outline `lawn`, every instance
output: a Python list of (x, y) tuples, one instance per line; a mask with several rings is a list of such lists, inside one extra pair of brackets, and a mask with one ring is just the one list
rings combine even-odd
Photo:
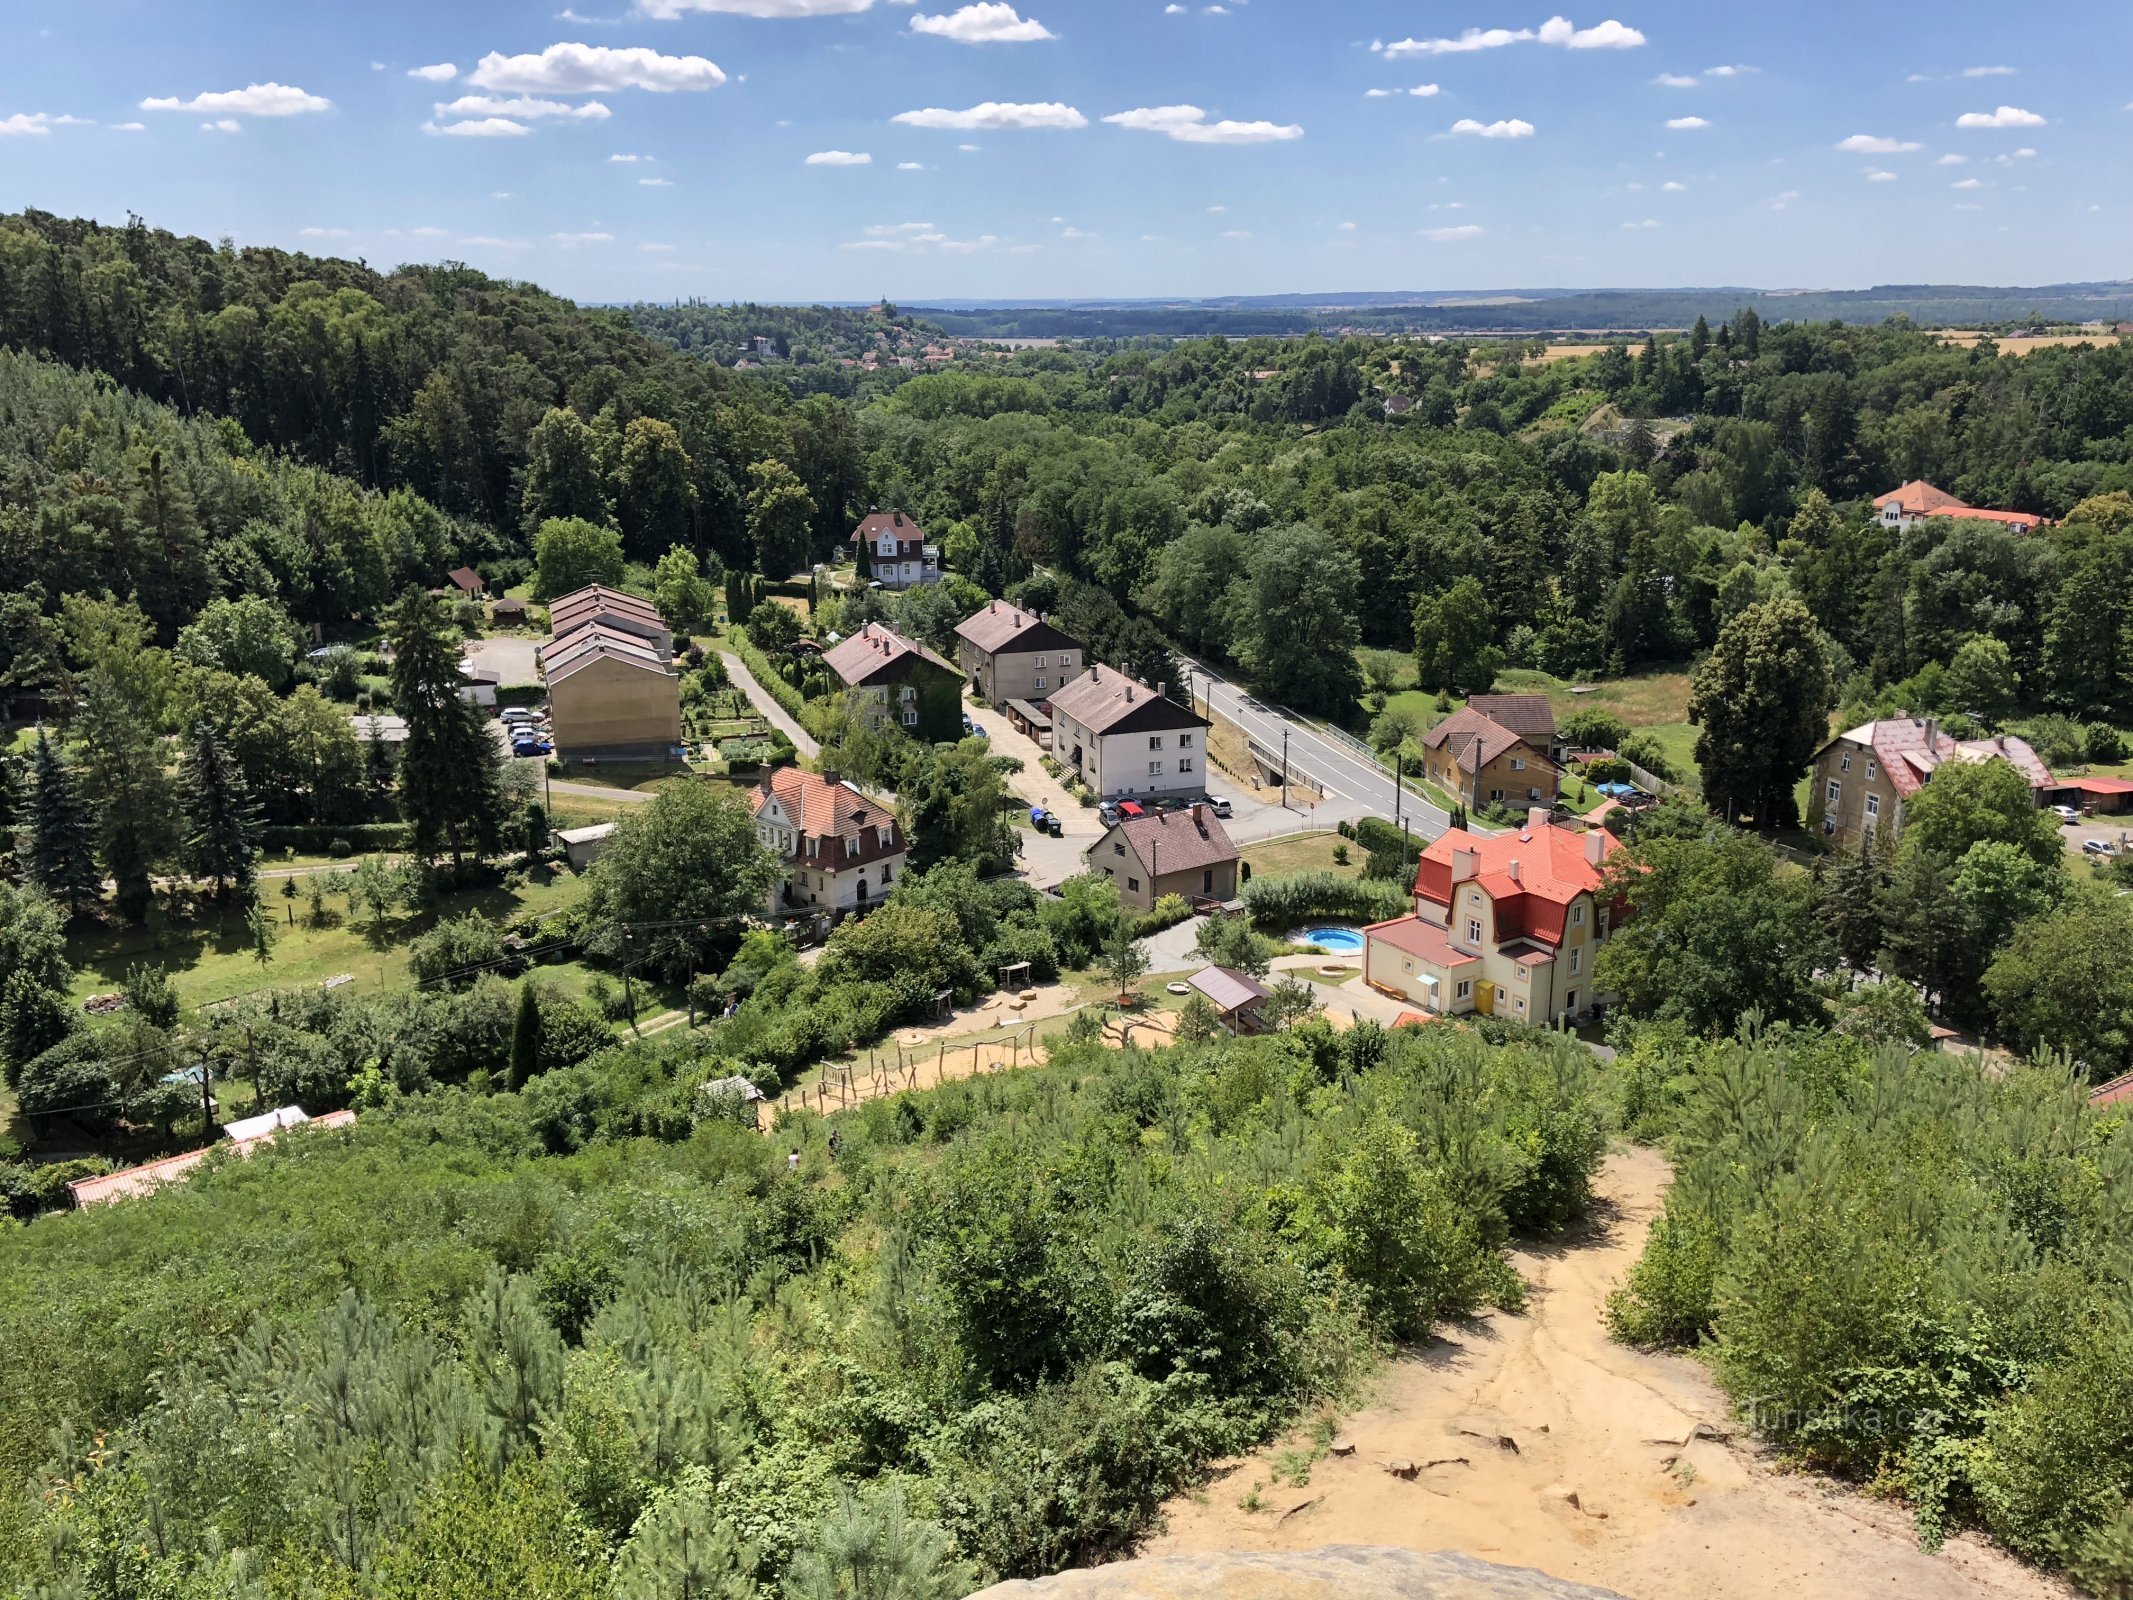
[[(1243, 851), (1243, 858), (1255, 875), (1283, 876), (1306, 871), (1323, 870), (1358, 878), (1369, 853), (1359, 845), (1329, 832), (1310, 834), (1248, 847)], [(1350, 859), (1346, 866), (1334, 861), (1334, 849), (1345, 846)]]
[(691, 769), (684, 764), (669, 762), (640, 762), (603, 761), (586, 763), (559, 763), (559, 770), (552, 774), (554, 781), (622, 790), (654, 789), (667, 780), (688, 776)]
[(266, 964), (256, 958), (240, 915), (172, 923), (157, 908), (145, 925), (78, 925), (68, 938), (68, 957), (78, 970), (71, 994), (75, 1001), (120, 988), (130, 967), (145, 963), (166, 969), (184, 1006), (194, 1008), (257, 990), (316, 985), (343, 974), (353, 979), (352, 990), (364, 993), (407, 982), (407, 942), (445, 917), (477, 910), (500, 921), (525, 913), (562, 910), (583, 895), (585, 880), (567, 871), (538, 873), (516, 890), (500, 886), (444, 896), (436, 913), (388, 917), (380, 929), (366, 916), (352, 921), (344, 896), (330, 896), (321, 925), (311, 925), (307, 899), (283, 900), (278, 885), (268, 884), (264, 901), (275, 922), (276, 940)]

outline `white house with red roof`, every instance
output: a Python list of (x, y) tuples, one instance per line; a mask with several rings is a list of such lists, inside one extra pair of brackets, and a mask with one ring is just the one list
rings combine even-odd
[(918, 523), (902, 511), (885, 512), (873, 509), (854, 530), (851, 540), (862, 561), (862, 567), (883, 589), (897, 591), (941, 582), (940, 555), (937, 547), (927, 544)]
[(894, 814), (834, 772), (816, 774), (781, 766), (763, 773), (752, 798), (757, 838), (784, 866), (784, 880), (772, 889), (769, 911), (776, 916), (810, 911), (862, 912), (884, 901), (904, 870), (909, 847)]
[(1606, 828), (1553, 823), (1547, 810), (1534, 808), (1523, 830), (1486, 836), (1454, 828), (1425, 849), (1418, 868), (1413, 914), (1367, 927), (1364, 978), (1374, 989), (1432, 1015), (1489, 1014), (1544, 1025), (1590, 1013), (1596, 998), (1593, 970), (1618, 908), (1599, 898), (1606, 863), (1622, 846)]
[(1932, 517), (1987, 521), (1999, 524), (2018, 536), (2051, 525), (2049, 520), (2032, 514), (1975, 508), (1924, 480), (1915, 480), (1875, 499), (1874, 504), (1881, 525), (1893, 531), (1904, 531)]

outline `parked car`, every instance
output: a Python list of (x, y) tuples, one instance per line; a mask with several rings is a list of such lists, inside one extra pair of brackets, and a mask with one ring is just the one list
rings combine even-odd
[(1118, 811), (1121, 819), (1136, 819), (1146, 815), (1145, 809), (1138, 803), (1131, 800), (1119, 802)]
[(1117, 802), (1105, 801), (1097, 808), (1100, 822), (1107, 828), (1116, 826), (1121, 818), (1121, 811)]
[(1230, 819), (1233, 814), (1232, 802), (1227, 798), (1210, 795), (1207, 799), (1207, 806), (1214, 816), (1220, 819)]
[(2084, 842), (2082, 846), (2083, 853), (2095, 856), (2114, 856), (2119, 853), (2117, 847), (2108, 841), (2099, 839), (2092, 839)]
[(512, 744), (513, 755), (517, 757), (528, 757), (549, 754), (553, 749), (552, 742), (546, 739), (534, 737), (515, 737)]
[(506, 708), (500, 712), (500, 720), (508, 725), (530, 724), (536, 720), (536, 713), (528, 708), (515, 706)]
[(2075, 808), (2065, 805), (2055, 805), (2049, 808), (2051, 813), (2064, 825), (2074, 825), (2080, 821), (2080, 814)]

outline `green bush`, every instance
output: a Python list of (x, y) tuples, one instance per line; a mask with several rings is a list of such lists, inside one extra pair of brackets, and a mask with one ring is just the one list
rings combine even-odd
[(1260, 928), (1288, 932), (1312, 920), (1329, 918), (1370, 924), (1402, 916), (1412, 908), (1409, 893), (1400, 882), (1368, 878), (1352, 878), (1329, 871), (1309, 871), (1281, 877), (1255, 877), (1244, 887), (1243, 896), (1248, 915)]

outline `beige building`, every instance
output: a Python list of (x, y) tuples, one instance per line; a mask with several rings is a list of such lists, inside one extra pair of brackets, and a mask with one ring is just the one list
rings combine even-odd
[(909, 850), (895, 815), (833, 772), (816, 775), (789, 766), (764, 771), (754, 795), (754, 817), (758, 839), (784, 864), (785, 877), (772, 891), (769, 909), (774, 916), (817, 911), (860, 913), (882, 902), (902, 875)]
[(1002, 709), (1019, 700), (1034, 708), (1081, 674), (1086, 657), (1081, 644), (1051, 624), (1047, 618), (996, 600), (958, 626), (957, 662), (963, 674), (987, 703)]
[(1414, 914), (1366, 928), (1365, 979), (1372, 987), (1429, 1015), (1487, 1014), (1544, 1025), (1589, 1013), (1596, 1000), (1593, 974), (1600, 947), (1609, 935), (1612, 909), (1598, 898), (1606, 860), (1621, 846), (1607, 830), (1550, 824), (1548, 813), (1535, 808), (1519, 832), (1485, 836), (1452, 829), (1429, 846), (1418, 865)]
[[(671, 638), (654, 611), (648, 624), (628, 628), (588, 616), (583, 610), (565, 610), (572, 595), (555, 607), (574, 619), (571, 626), (548, 639), (538, 654), (550, 702), (555, 753), (563, 760), (666, 760), (682, 746), (679, 682), (671, 663)], [(644, 626), (655, 628), (660, 637), (647, 637)]]
[(1105, 799), (1203, 793), (1206, 779), (1206, 719), (1166, 698), (1164, 684), (1151, 688), (1100, 664), (1052, 695), (1052, 756), (1100, 797)]
[(2005, 759), (2024, 775), (2039, 806), (2058, 785), (2052, 774), (2027, 742), (2010, 734), (1961, 742), (1941, 730), (1936, 719), (1901, 717), (1861, 725), (1834, 738), (1814, 757), (1808, 806), (1822, 836), (1838, 849), (1856, 850), (1869, 832), (1880, 830), (1891, 841), (1903, 827), (1905, 802), (1927, 784), (1945, 762)]
[(1469, 705), (1443, 719), (1424, 735), (1424, 775), (1472, 811), (1493, 804), (1519, 810), (1533, 805), (1552, 806), (1558, 794), (1558, 771), (1544, 742), (1537, 745), (1507, 726)]
[(1146, 913), (1164, 896), (1177, 895), (1196, 903), (1226, 904), (1236, 898), (1240, 854), (1209, 807), (1196, 803), (1186, 808), (1126, 819), (1110, 829), (1090, 847), (1085, 856), (1089, 869), (1116, 881), (1122, 906), (1131, 912)]

